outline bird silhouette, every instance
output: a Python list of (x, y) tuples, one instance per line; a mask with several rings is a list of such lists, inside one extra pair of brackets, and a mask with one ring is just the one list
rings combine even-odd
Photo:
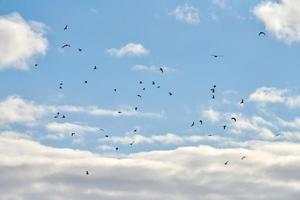
[(78, 48), (78, 51), (81, 52), (83, 50), (80, 48)]
[(62, 118), (66, 118), (64, 114), (62, 117)]
[(211, 88), (211, 92), (214, 93), (215, 93), (215, 89), (213, 88)]
[(118, 89), (114, 89), (115, 93), (117, 90)]
[(75, 135), (74, 131), (72, 134), (71, 132), (71, 136), (74, 136)]
[(227, 161), (223, 164), (226, 165), (230, 164), (229, 163), (229, 161)]
[(89, 175), (89, 171), (86, 171), (86, 175)]
[(59, 89), (62, 89), (62, 86), (59, 86)]
[(135, 142), (136, 141), (132, 141), (130, 144), (131, 147)]
[(140, 98), (142, 98), (142, 96), (138, 94), (137, 96)]
[(191, 126), (192, 128), (195, 124), (195, 122), (192, 122)]
[(160, 69), (161, 73), (164, 73), (164, 70), (161, 66)]
[(212, 54), (211, 56), (215, 58), (223, 57), (223, 55)]
[(207, 135), (210, 137), (213, 135), (211, 134)]
[(170, 97), (171, 96), (174, 94), (171, 92), (168, 93)]
[(235, 122), (238, 120), (234, 117), (232, 117), (231, 120), (233, 120)]
[(68, 25), (65, 25), (64, 30), (65, 32), (68, 28)]
[(215, 95), (212, 95), (212, 99), (215, 99)]
[(121, 114), (123, 112), (119, 111), (118, 110), (118, 114)]
[(138, 107), (135, 107), (134, 110), (137, 111), (138, 109)]
[(117, 147), (114, 149), (117, 151), (120, 149)]
[(60, 48), (71, 47), (70, 44), (65, 44)]
[(146, 88), (141, 89), (144, 91), (145, 91)]
[(160, 88), (160, 86), (157, 86), (157, 88)]
[(225, 125), (223, 125), (223, 129), (225, 130), (227, 126)]
[(33, 65), (36, 67), (39, 65), (36, 63)]
[(240, 104), (244, 104), (244, 99), (242, 99), (240, 103)]
[(203, 122), (202, 119), (201, 121), (200, 119), (199, 121), (202, 126)]
[(213, 85), (213, 88), (216, 88), (216, 85)]
[(248, 157), (244, 156), (240, 159), (243, 160), (247, 158)]
[(260, 31), (258, 35), (261, 36), (265, 36), (267, 34), (265, 32), (261, 31), (261, 33)]
[(106, 138), (110, 137), (108, 136), (110, 135), (105, 135)]
[(86, 80), (83, 82), (86, 84), (89, 82)]
[(143, 82), (141, 81), (139, 81), (139, 84), (143, 84)]
[(152, 81), (152, 85), (155, 85), (155, 81)]
[(137, 129), (134, 129), (133, 132), (137, 132)]
[(94, 66), (93, 69), (96, 70), (97, 68), (97, 66)]

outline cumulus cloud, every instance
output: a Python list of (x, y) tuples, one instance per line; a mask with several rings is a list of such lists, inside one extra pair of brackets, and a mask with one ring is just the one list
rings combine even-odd
[(215, 122), (219, 121), (221, 116), (220, 112), (217, 111), (212, 108), (208, 108), (210, 109), (205, 110), (202, 112), (202, 116), (213, 122)]
[(122, 47), (118, 48), (113, 48), (107, 49), (107, 52), (112, 56), (118, 57), (119, 58), (126, 57), (139, 56), (143, 56), (149, 54), (149, 50), (148, 50), (140, 44), (132, 43), (128, 43), (128, 44)]
[(288, 0), (272, 1), (268, 0), (260, 3), (254, 8), (254, 13), (257, 18), (263, 22), (267, 30), (268, 31), (273, 34), (279, 39), (289, 44), (295, 42), (300, 42), (300, 7), (299, 0)]
[[(2, 173), (0, 181), (0, 191), (2, 199), (43, 199), (47, 200), (54, 199), (60, 200), (67, 199), (104, 199), (115, 200), (119, 199), (130, 200), (143, 199), (147, 200), (170, 199), (190, 200), (198, 197), (204, 200), (217, 199), (228, 200), (251, 199), (266, 199), (279, 200), (284, 199), (297, 200), (300, 193), (300, 178), (298, 174), (300, 163), (299, 144), (293, 143), (255, 143), (250, 146), (241, 148), (220, 149), (207, 146), (195, 147), (186, 147), (168, 151), (157, 151), (134, 154), (118, 159), (101, 157), (86, 151), (66, 149), (58, 149), (45, 146), (30, 140), (9, 138), (0, 136), (0, 160), (1, 158), (0, 169)], [(85, 170), (89, 170), (89, 176), (85, 175)], [(245, 154), (248, 159), (240, 160)], [(229, 159), (229, 165), (223, 165)]]
[(13, 13), (8, 15), (0, 16), (0, 69), (4, 69), (13, 68), (23, 70), (30, 68), (28, 66), (33, 60), (36, 56), (41, 55), (45, 55), (47, 49), (48, 43), (47, 39), (45, 36), (45, 25), (39, 22), (31, 21), (27, 21), (24, 19), (17, 13)]
[(187, 4), (182, 5), (178, 5), (172, 12), (171, 15), (175, 16), (175, 18), (179, 21), (189, 24), (191, 24), (195, 25), (200, 23), (200, 17), (199, 10), (191, 5)]
[(137, 71), (154, 72), (161, 73), (160, 68), (162, 68), (164, 72), (165, 73), (169, 73), (176, 72), (176, 69), (170, 67), (164, 66), (157, 66), (153, 65), (149, 66), (145, 65), (135, 65), (131, 68), (133, 71)]

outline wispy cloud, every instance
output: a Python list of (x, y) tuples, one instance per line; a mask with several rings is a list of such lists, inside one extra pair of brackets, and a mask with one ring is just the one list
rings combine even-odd
[(179, 21), (189, 24), (191, 24), (195, 25), (200, 23), (200, 17), (199, 10), (191, 5), (187, 4), (182, 5), (178, 5), (172, 12), (171, 15), (175, 16), (175, 18)]
[(128, 43), (128, 44), (122, 47), (118, 48), (113, 48), (107, 49), (107, 52), (112, 56), (118, 57), (119, 58), (126, 57), (139, 56), (143, 56), (149, 54), (149, 50), (148, 50), (140, 44), (132, 43)]
[(221, 116), (220, 112), (217, 111), (212, 108), (209, 108), (209, 109), (202, 111), (202, 116), (207, 119), (213, 122), (215, 122), (219, 121)]
[(47, 49), (48, 43), (47, 39), (45, 35), (46, 26), (39, 22), (31, 21), (27, 21), (23, 19), (21, 15), (17, 13), (13, 13), (8, 15), (0, 16), (0, 41), (1, 45), (0, 54), (0, 69), (9, 69), (13, 68), (16, 69), (25, 70), (29, 69), (29, 65), (33, 61), (34, 57), (45, 54)]
[(135, 65), (131, 68), (133, 71), (137, 71), (154, 72), (161, 73), (160, 68), (162, 68), (164, 72), (165, 73), (169, 73), (176, 72), (176, 69), (169, 67), (165, 66), (161, 66), (149, 65), (151, 66), (143, 65)]

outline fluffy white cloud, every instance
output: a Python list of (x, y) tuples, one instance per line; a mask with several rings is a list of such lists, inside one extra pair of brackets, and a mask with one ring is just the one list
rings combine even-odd
[(160, 70), (160, 68), (163, 68), (164, 73), (169, 73), (176, 72), (176, 69), (169, 67), (165, 66), (161, 66), (161, 67), (153, 65), (149, 66), (145, 65), (134, 65), (131, 69), (134, 71), (141, 71), (152, 72), (156, 72), (161, 73)]
[[(0, 181), (0, 191), (2, 199), (43, 199), (48, 200), (79, 199), (136, 200), (140, 199), (151, 200), (165, 199), (176, 200), (190, 200), (198, 197), (204, 200), (216, 199), (227, 200), (252, 199), (266, 199), (279, 200), (284, 199), (297, 200), (300, 193), (300, 179), (298, 171), (300, 170), (300, 154), (298, 150), (300, 145), (295, 143), (255, 143), (244, 148), (218, 149), (207, 146), (195, 147), (188, 147), (167, 151), (158, 151), (135, 154), (118, 159), (101, 157), (89, 152), (76, 150), (51, 148), (26, 139), (18, 139), (0, 136), (0, 169), (2, 173)], [(244, 160), (240, 160), (243, 155), (248, 157)], [(229, 164), (225, 167), (224, 162), (228, 160)], [(89, 175), (85, 175), (85, 170), (89, 170)]]
[(202, 112), (202, 116), (213, 122), (215, 122), (219, 121), (221, 116), (220, 114), (221, 113), (217, 111), (212, 108), (208, 108), (210, 109), (205, 110)]
[(260, 3), (254, 9), (254, 13), (257, 18), (263, 22), (267, 30), (268, 31), (275, 35), (278, 39), (290, 44), (291, 43), (300, 41), (300, 5), (299, 0), (286, 0), (272, 1), (268, 0)]
[(187, 4), (182, 5), (178, 5), (172, 12), (171, 14), (179, 21), (189, 24), (199, 24), (200, 22), (199, 10), (191, 5)]
[(18, 13), (13, 13), (8, 15), (0, 16), (0, 69), (11, 68), (19, 69), (24, 70), (28, 69), (28, 65), (36, 56), (45, 54), (47, 49), (48, 43), (47, 39), (44, 35), (45, 31), (45, 25), (41, 23), (33, 21), (27, 21), (21, 17)]
[(112, 56), (114, 56), (120, 58), (127, 56), (143, 56), (149, 54), (149, 50), (148, 50), (140, 44), (130, 43), (128, 43), (128, 44), (120, 48), (113, 48), (107, 49), (107, 52)]
[(280, 103), (284, 102), (284, 94), (288, 91), (270, 87), (263, 87), (259, 88), (254, 92), (251, 94), (250, 95), (249, 100), (252, 101), (260, 102), (265, 103)]

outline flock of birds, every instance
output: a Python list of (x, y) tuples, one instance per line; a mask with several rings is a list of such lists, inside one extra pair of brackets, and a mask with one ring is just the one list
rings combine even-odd
[[(214, 99), (216, 98), (215, 93), (216, 95), (216, 90), (217, 86), (215, 85), (214, 84), (210, 90), (211, 92), (211, 98)], [(54, 117), (55, 119), (60, 118), (65, 118), (67, 117), (59, 112), (58, 111)], [(216, 54), (212, 54), (210, 55), (214, 58), (220, 58), (224, 56), (222, 55)], [(63, 49), (65, 48), (69, 48), (72, 46), (69, 44), (64, 44), (60, 47)], [(258, 36), (264, 36), (267, 34), (266, 33), (262, 31), (258, 33)], [(158, 84), (156, 87), (156, 82), (152, 80), (152, 85), (159, 89), (160, 87)], [(165, 71), (164, 67), (160, 67), (159, 70), (163, 75)], [(62, 90), (63, 88), (63, 82), (59, 82), (59, 89)], [(235, 117), (231, 117), (231, 120), (235, 123), (238, 119)], [(66, 31), (70, 28), (66, 24), (63, 30)], [(190, 126), (191, 127), (195, 127), (196, 123), (194, 120)], [(240, 103), (241, 105), (245, 103), (244, 99), (241, 99)], [(227, 126), (225, 123), (223, 126), (223, 130), (226, 130)], [(242, 156), (241, 160), (245, 160), (248, 156)], [(204, 124), (203, 123), (203, 119), (199, 120), (200, 125)], [(76, 133), (72, 131), (71, 135), (72, 137), (76, 135)], [(135, 141), (133, 141), (128, 145), (133, 146), (135, 142)], [(224, 164), (224, 165), (228, 165), (229, 164), (229, 160), (227, 160)], [(174, 95), (173, 94), (172, 92), (168, 92), (169, 97), (170, 96)], [(137, 94), (137, 97), (142, 98), (142, 94)], [(109, 139), (109, 135), (105, 134), (104, 137)], [(81, 48), (78, 48), (79, 53), (80, 52), (84, 50)], [(93, 66), (93, 70), (97, 70), (97, 66)], [(113, 91), (117, 93), (117, 88), (114, 88)], [(139, 107), (134, 107), (134, 110), (137, 111)], [(115, 150), (118, 151), (120, 147), (115, 147)], [(135, 129), (132, 131), (135, 133), (139, 130)], [(86, 84), (89, 82), (85, 79), (84, 84)], [(118, 114), (122, 114), (122, 111), (117, 111)], [(139, 84), (143, 84), (143, 81), (139, 81)], [(86, 171), (86, 175), (89, 175), (89, 171)], [(146, 90), (145, 86), (144, 88), (143, 86), (142, 90)], [(37, 63), (33, 66), (38, 67)], [(100, 131), (104, 131), (104, 129), (100, 129)], [(212, 134), (207, 135), (212, 137)]]

